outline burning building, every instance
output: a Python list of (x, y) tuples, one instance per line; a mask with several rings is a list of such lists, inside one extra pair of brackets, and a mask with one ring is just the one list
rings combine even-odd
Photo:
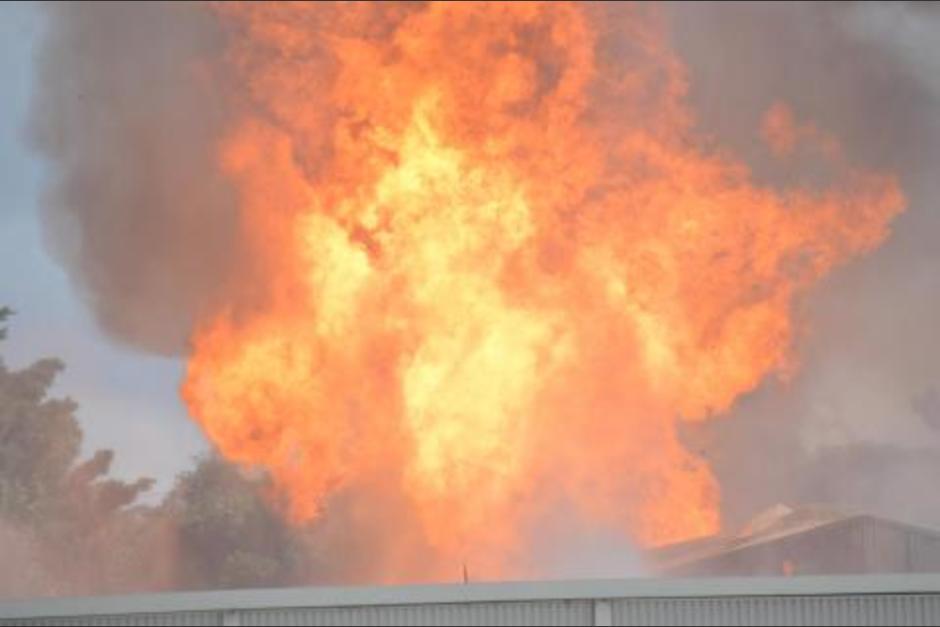
[(805, 507), (794, 509), (779, 505), (757, 518), (737, 534), (731, 536), (700, 539), (651, 551), (648, 556), (651, 566), (659, 573), (670, 576), (775, 576), (898, 573), (940, 573), (940, 532), (879, 517), (861, 514), (844, 514), (825, 507)]

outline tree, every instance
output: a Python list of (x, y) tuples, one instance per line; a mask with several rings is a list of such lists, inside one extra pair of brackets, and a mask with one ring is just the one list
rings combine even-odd
[[(77, 405), (70, 399), (48, 399), (48, 392), (56, 377), (64, 366), (58, 359), (43, 359), (20, 371), (9, 370), (0, 358), (0, 517), (19, 523), (33, 524), (40, 519), (42, 508), (52, 502), (61, 492), (65, 478), (78, 457), (82, 433), (74, 416)], [(13, 313), (5, 307), (0, 310), (0, 322), (5, 321)], [(2, 328), (0, 337), (5, 337), (6, 329)]]
[(265, 496), (268, 486), (264, 478), (252, 478), (213, 454), (199, 459), (195, 468), (180, 475), (167, 503), (170, 513), (178, 528), (179, 555), (182, 581), (186, 587), (205, 588), (264, 587), (296, 583), (302, 579), (304, 567), (300, 536), (283, 519), (274, 506)]
[[(0, 521), (6, 537), (17, 538), (18, 545), (29, 546), (29, 555), (38, 555), (47, 573), (61, 583), (56, 592), (96, 591), (104, 583), (94, 574), (108, 571), (109, 559), (121, 553), (113, 548), (107, 534), (121, 524), (126, 511), (152, 484), (151, 480), (143, 479), (128, 483), (108, 477), (113, 456), (111, 451), (98, 451), (87, 461), (80, 461), (82, 433), (75, 415), (78, 405), (69, 398), (50, 398), (49, 391), (65, 364), (56, 359), (42, 359), (21, 370), (11, 370), (0, 358)], [(0, 324), (13, 314), (8, 307), (0, 308)], [(7, 328), (1, 328), (0, 337), (5, 337)], [(49, 592), (48, 586), (37, 593)]]
[[(13, 313), (12, 309), (8, 307), (0, 307), (0, 323), (5, 322)], [(0, 341), (5, 339), (7, 331), (5, 327), (0, 327)]]
[[(57, 359), (43, 359), (21, 370), (11, 370), (0, 359), (0, 555), (11, 560), (0, 560), (0, 596), (35, 594), (95, 594), (187, 588), (224, 588), (276, 586), (306, 582), (311, 569), (308, 530), (295, 528), (285, 521), (270, 497), (272, 487), (263, 475), (252, 476), (212, 454), (198, 460), (194, 468), (178, 476), (172, 491), (159, 506), (140, 506), (137, 499), (153, 486), (149, 478), (126, 483), (109, 476), (115, 453), (101, 449), (88, 459), (80, 459), (82, 433), (75, 415), (79, 405), (70, 399), (50, 398), (50, 388), (65, 365)], [(12, 315), (6, 307), (0, 310), (0, 326)]]

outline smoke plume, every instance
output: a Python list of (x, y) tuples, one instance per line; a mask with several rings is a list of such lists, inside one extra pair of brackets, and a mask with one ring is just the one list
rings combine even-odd
[(170, 354), (183, 353), (198, 312), (207, 307), (221, 285), (231, 280), (239, 250), (234, 194), (215, 164), (215, 149), (225, 117), (225, 101), (217, 72), (211, 75), (206, 65), (221, 43), (218, 24), (203, 5), (189, 3), (91, 4), (48, 4), (45, 43), (40, 50), (32, 132), (38, 151), (45, 156), (52, 169), (44, 205), (49, 247), (71, 275), (104, 330), (118, 339), (147, 350)]
[(931, 329), (940, 309), (938, 277), (940, 218), (936, 200), (940, 189), (931, 165), (940, 158), (940, 117), (936, 114), (940, 89), (936, 71), (940, 46), (930, 34), (940, 25), (940, 12), (926, 4), (915, 4), (726, 5), (694, 2), (671, 9), (675, 45), (690, 65), (691, 99), (703, 125), (776, 182), (785, 179), (762, 156), (746, 129), (758, 123), (770, 103), (780, 98), (841, 139), (846, 152), (870, 164), (897, 172), (911, 206), (896, 222), (890, 240), (870, 257), (837, 273), (806, 302), (807, 331), (800, 343), (801, 372), (787, 384), (770, 381), (739, 403), (727, 418), (709, 424), (691, 439), (711, 459), (723, 489), (725, 523), (733, 528), (774, 503), (820, 502), (933, 526), (940, 526), (940, 501), (929, 487), (940, 470), (936, 462), (940, 436), (936, 426), (940, 339)]

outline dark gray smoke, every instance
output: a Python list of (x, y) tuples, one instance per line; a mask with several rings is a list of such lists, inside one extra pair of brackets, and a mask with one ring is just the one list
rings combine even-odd
[(225, 115), (221, 80), (206, 63), (214, 59), (221, 39), (216, 24), (201, 3), (57, 3), (47, 5), (47, 30), (38, 61), (38, 86), (34, 98), (33, 137), (53, 171), (44, 204), (47, 238), (54, 253), (73, 278), (104, 329), (121, 340), (154, 352), (173, 353), (183, 350), (196, 312), (209, 304), (218, 286), (229, 276), (238, 253), (236, 202), (215, 166), (216, 144)]
[(940, 12), (932, 5), (876, 4), (738, 3), (673, 5), (676, 45), (690, 67), (691, 97), (702, 127), (746, 157), (769, 182), (786, 174), (774, 170), (755, 133), (762, 114), (777, 99), (789, 103), (797, 115), (837, 135), (856, 163), (897, 173), (910, 203), (908, 211), (895, 222), (892, 236), (881, 249), (837, 272), (800, 311), (806, 330), (798, 346), (802, 368), (791, 383), (769, 382), (739, 404), (729, 417), (688, 435), (712, 461), (722, 484), (726, 524), (733, 526), (775, 502), (823, 502), (940, 527), (940, 496), (933, 487), (940, 478), (940, 402), (940, 333), (940, 245), (940, 181), (936, 174), (940, 153)]

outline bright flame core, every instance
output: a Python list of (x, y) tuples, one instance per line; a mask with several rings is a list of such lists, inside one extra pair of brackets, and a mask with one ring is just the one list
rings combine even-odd
[[(240, 117), (222, 150), (221, 165), (240, 189), (243, 226), (255, 258), (256, 307), (248, 315), (217, 311), (196, 331), (183, 397), (213, 443), (234, 462), (268, 468), (295, 521), (314, 519), (330, 494), (374, 475), (388, 476), (414, 507), (428, 542), (443, 558), (458, 560), (469, 551), (490, 556), (487, 571), (506, 574), (520, 534), (537, 526), (538, 504), (561, 493), (588, 519), (615, 525), (642, 544), (658, 544), (714, 533), (719, 525), (719, 493), (707, 464), (683, 448), (677, 433), (680, 420), (704, 420), (724, 411), (769, 374), (792, 369), (793, 303), (833, 267), (880, 244), (905, 201), (893, 177), (851, 169), (835, 149), (823, 153), (836, 173), (828, 187), (779, 190), (755, 184), (745, 164), (701, 147), (685, 102), (684, 68), (669, 49), (659, 16), (649, 7), (605, 7), (559, 4), (271, 4), (219, 5), (217, 15), (236, 31), (226, 62), (242, 87)], [(763, 128), (775, 151), (793, 157), (793, 115), (778, 103)]]

